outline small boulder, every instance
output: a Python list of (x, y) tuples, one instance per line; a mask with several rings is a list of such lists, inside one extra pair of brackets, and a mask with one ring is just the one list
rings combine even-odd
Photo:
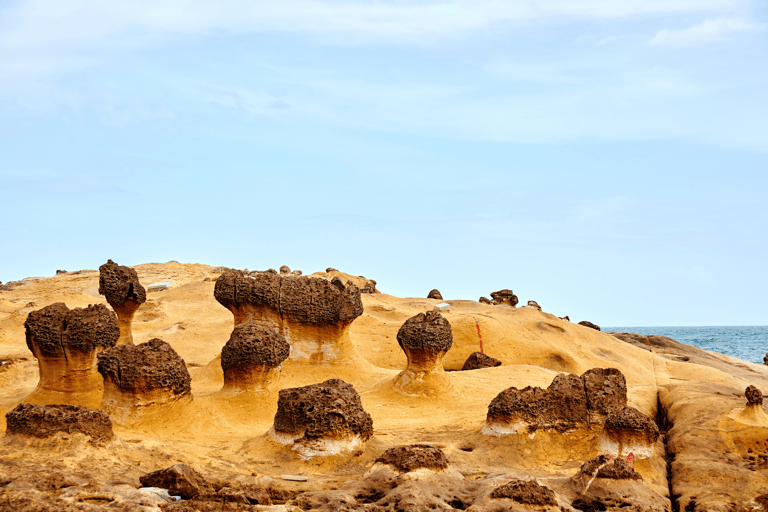
[(286, 275), (291, 274), (291, 268), (286, 265), (282, 265), (279, 270), (279, 273), (282, 275)]
[(271, 326), (262, 325), (251, 322), (246, 322), (235, 327), (228, 341), (222, 349), (221, 356), (221, 364), (224, 375), (224, 388), (242, 391), (267, 391), (271, 389), (271, 384), (277, 380), (277, 373), (283, 361), (287, 359), (290, 353), (290, 346), (283, 335)]
[(762, 406), (763, 402), (763, 396), (761, 391), (756, 387), (751, 385), (746, 388), (745, 393), (747, 400), (747, 406)]
[(511, 480), (506, 484), (495, 489), (490, 496), (493, 499), (510, 499), (518, 503), (536, 506), (556, 506), (557, 503), (554, 491), (546, 487), (539, 484), (535, 481)]
[(386, 450), (375, 462), (389, 465), (401, 473), (410, 472), (418, 469), (443, 470), (447, 469), (449, 465), (447, 458), (440, 448), (427, 445), (417, 444), (416, 445), (400, 446)]
[(502, 364), (500, 360), (491, 357), (481, 352), (476, 351), (469, 355), (462, 368), (462, 371), (473, 370), (482, 368), (495, 367), (499, 366)]
[(202, 476), (192, 468), (185, 464), (177, 464), (168, 468), (160, 470), (141, 476), (139, 480), (144, 487), (154, 487), (167, 489), (170, 495), (175, 496), (180, 496), (184, 499), (190, 499), (210, 490), (210, 486)]
[(564, 320), (570, 322), (569, 316), (567, 315), (563, 317), (558, 317), (562, 320)]
[(443, 298), (441, 294), (438, 289), (434, 289), (429, 292), (429, 293), (427, 297), (429, 299), (443, 300)]
[(21, 403), (10, 412), (6, 414), (6, 434), (40, 438), (48, 438), (59, 432), (70, 434), (79, 433), (90, 437), (92, 443), (100, 443), (114, 438), (111, 419), (103, 411), (90, 409), (86, 407), (73, 405), (42, 405), (27, 403)]
[(638, 458), (647, 458), (653, 456), (654, 446), (660, 435), (658, 427), (651, 418), (632, 407), (626, 407), (609, 413), (606, 419), (603, 433), (599, 442), (599, 449), (603, 452), (618, 457), (625, 456), (631, 452)]
[(374, 293), (381, 293), (377, 290), (376, 286), (377, 284), (376, 280), (368, 279), (366, 283), (362, 289), (361, 288), (361, 293), (373, 294)]
[(479, 302), (485, 304), (491, 305), (492, 304), (491, 300), (483, 296), (479, 298)]
[(527, 306), (537, 310), (540, 311), (542, 310), (540, 306), (536, 301), (530, 300), (527, 302)]
[(587, 321), (582, 321), (577, 324), (580, 325), (594, 329), (598, 331), (600, 331), (601, 330), (599, 326), (591, 322)]
[(518, 297), (509, 289), (505, 289), (497, 291), (491, 293), (492, 303), (493, 305), (506, 304), (515, 307), (518, 303)]

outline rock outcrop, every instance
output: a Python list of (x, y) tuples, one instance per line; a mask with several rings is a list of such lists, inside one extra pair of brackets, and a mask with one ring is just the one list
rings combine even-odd
[(476, 351), (469, 355), (462, 368), (462, 371), (473, 370), (482, 368), (495, 367), (500, 366), (502, 362), (481, 352)]
[(315, 365), (334, 364), (347, 364), (358, 357), (349, 337), (348, 325), (364, 311), (359, 290), (353, 283), (344, 284), (337, 276), (330, 280), (316, 277), (288, 275), (279, 275), (275, 272), (250, 272), (227, 270), (217, 279), (214, 292), (216, 300), (232, 312), (236, 326), (248, 321), (273, 327), (282, 334), (291, 346), (289, 362)]
[(530, 300), (527, 302), (527, 306), (537, 310), (540, 311), (542, 310), (540, 306), (536, 301)]
[(624, 377), (619, 370), (595, 368), (587, 371), (581, 376), (570, 374), (558, 374), (546, 390), (529, 386), (520, 390), (514, 387), (508, 388), (495, 397), (489, 405), (484, 433), (490, 435), (523, 434), (542, 429), (552, 429), (563, 432), (607, 420), (605, 416), (626, 407), (626, 385)]
[(497, 291), (491, 293), (491, 300), (492, 304), (497, 305), (502, 304), (506, 304), (515, 308), (519, 301), (517, 296), (509, 289), (504, 289)]
[(86, 308), (69, 309), (64, 303), (54, 303), (42, 309), (30, 312), (24, 324), (27, 346), (38, 360), (40, 376), (37, 388), (25, 401), (36, 403), (65, 403), (75, 405), (83, 405), (95, 408), (99, 405), (103, 388), (102, 378), (97, 371), (96, 354), (115, 345), (119, 337), (119, 331), (115, 314), (103, 305), (91, 305)]
[(272, 326), (258, 324), (251, 322), (246, 322), (235, 327), (228, 341), (222, 349), (221, 356), (221, 364), (224, 375), (224, 390), (237, 393), (246, 391), (263, 393), (272, 391), (278, 381), (281, 364), (289, 356), (290, 346), (283, 336)]
[(599, 331), (601, 330), (599, 326), (591, 322), (585, 320), (578, 323), (578, 325), (580, 325), (594, 329)]
[(651, 418), (632, 407), (626, 407), (613, 411), (606, 418), (604, 430), (599, 443), (599, 449), (603, 452), (616, 457), (625, 457), (632, 452), (636, 458), (647, 458), (652, 456), (654, 452), (654, 447), (660, 435), (658, 427)]
[(453, 341), (451, 326), (447, 319), (438, 312), (434, 311), (429, 311), (425, 313), (420, 313), (408, 319), (400, 328), (397, 335), (398, 342), (407, 357), (407, 368), (393, 379), (394, 388), (407, 395), (424, 395), (433, 396), (450, 388), (450, 380), (443, 367), (443, 359), (447, 351), (451, 348)]
[(114, 435), (110, 418), (102, 411), (90, 409), (86, 407), (73, 405), (40, 405), (28, 403), (21, 403), (10, 412), (6, 414), (6, 435), (38, 438), (43, 439), (51, 437), (59, 433), (74, 434), (78, 433), (90, 437), (90, 443), (98, 444), (113, 439)]
[(429, 292), (429, 293), (427, 297), (428, 299), (432, 299), (443, 300), (443, 298), (441, 294), (438, 289), (434, 289)]
[(486, 297), (482, 296), (479, 298), (479, 302), (483, 304), (487, 304), (490, 305), (492, 304), (491, 300)]
[(404, 473), (414, 471), (419, 469), (444, 470), (449, 467), (449, 463), (444, 453), (440, 448), (428, 445), (416, 444), (417, 445), (398, 446), (387, 450), (374, 462), (385, 464), (390, 466), (399, 472)]
[(104, 379), (104, 394), (100, 408), (108, 412), (112, 416), (121, 420), (144, 413), (145, 408), (174, 404), (182, 400), (191, 399), (191, 378), (184, 362), (169, 344), (156, 338), (140, 345), (118, 345), (98, 354), (98, 371)]
[(557, 503), (554, 491), (531, 480), (527, 481), (519, 480), (512, 480), (506, 484), (495, 489), (490, 496), (493, 499), (509, 499), (515, 502), (527, 505), (538, 506), (556, 506)]
[(136, 271), (132, 268), (118, 265), (110, 259), (107, 263), (99, 267), (99, 294), (104, 295), (107, 301), (117, 314), (120, 336), (117, 344), (133, 344), (132, 329), (132, 321), (136, 311), (146, 300), (146, 293), (144, 287), (140, 284)]
[(339, 379), (331, 379), (324, 382), (303, 387), (282, 389), (279, 393), (278, 408), (270, 435), (277, 442), (291, 447), (301, 458), (306, 460), (317, 456), (346, 455), (361, 452), (373, 433), (373, 424), (371, 416), (364, 409), (359, 395), (353, 386)]
[(183, 499), (188, 500), (210, 490), (210, 486), (203, 476), (186, 464), (176, 464), (170, 467), (144, 475), (139, 480), (144, 487), (154, 487), (168, 490), (169, 495), (174, 496), (179, 496)]

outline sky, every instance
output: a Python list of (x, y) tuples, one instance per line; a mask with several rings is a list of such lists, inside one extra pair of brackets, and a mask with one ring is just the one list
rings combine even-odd
[(110, 258), (124, 266), (173, 260), (261, 270), (286, 265), (309, 274), (330, 267), (376, 280), (382, 293), (423, 298), (434, 287), (447, 299), (477, 299), (499, 289), (511, 288), (523, 303), (535, 299), (545, 311), (606, 326), (767, 325), (768, 311), (768, 0), (392, 0), (388, 1), (130, 0), (0, 0), (0, 282), (55, 274), (56, 270), (96, 269)]

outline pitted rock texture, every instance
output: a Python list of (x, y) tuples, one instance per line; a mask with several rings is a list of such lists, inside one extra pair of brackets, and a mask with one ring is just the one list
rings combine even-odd
[(137, 345), (118, 345), (98, 354), (98, 370), (105, 380), (114, 383), (123, 393), (140, 393), (158, 389), (167, 389), (179, 396), (188, 395), (191, 391), (191, 379), (184, 361), (169, 344), (160, 339), (156, 338), (145, 343)]
[(80, 433), (91, 437), (93, 441), (102, 442), (113, 438), (112, 423), (106, 413), (81, 406), (69, 405), (41, 405), (26, 403), (22, 403), (6, 415), (6, 433), (39, 438), (48, 438), (59, 432), (71, 434)]
[(291, 274), (291, 268), (286, 265), (282, 265), (279, 270), (280, 274), (284, 275)]
[(325, 325), (350, 323), (364, 312), (359, 289), (353, 284), (344, 285), (337, 277), (330, 281), (325, 279), (307, 276), (279, 275), (275, 271), (257, 272), (247, 272), (236, 270), (227, 270), (217, 279), (214, 291), (214, 295), (217, 301), (232, 311), (236, 310), (240, 305), (265, 306), (276, 311), (281, 317), (295, 322)]
[(122, 305), (127, 301), (132, 301), (139, 305), (146, 301), (146, 293), (144, 288), (140, 283), (136, 271), (129, 267), (118, 265), (110, 259), (107, 263), (99, 267), (100, 276), (99, 279), (99, 294), (104, 295), (108, 303), (114, 307)]
[(606, 416), (610, 412), (626, 407), (627, 403), (627, 389), (626, 380), (622, 372), (617, 369), (611, 368), (593, 368), (582, 374), (581, 378), (584, 382), (587, 395), (588, 409), (592, 412)]
[(491, 293), (492, 304), (496, 305), (504, 303), (514, 307), (518, 304), (519, 301), (517, 296), (509, 289), (505, 289), (497, 291)]
[(446, 352), (451, 348), (453, 341), (451, 326), (447, 319), (436, 311), (429, 311), (425, 313), (420, 313), (408, 319), (400, 328), (397, 334), (397, 339), (401, 348), (415, 351)]
[(484, 296), (479, 298), (479, 302), (484, 304), (488, 304), (490, 305), (492, 304), (491, 300)]
[(432, 299), (443, 300), (443, 298), (441, 294), (438, 289), (434, 289), (429, 292), (427, 298)]
[(542, 486), (535, 481), (512, 480), (506, 484), (495, 489), (490, 496), (494, 499), (510, 499), (516, 502), (528, 505), (545, 506), (557, 505), (554, 491), (544, 486)]
[(324, 382), (303, 387), (282, 389), (279, 393), (278, 408), (274, 421), (274, 432), (296, 436), (303, 434), (304, 439), (335, 438), (343, 438), (358, 434), (363, 441), (367, 441), (373, 434), (373, 424), (371, 416), (363, 408), (359, 395), (353, 386), (340, 379), (331, 379)]
[(375, 462), (389, 465), (401, 472), (410, 472), (415, 470), (424, 468), (434, 470), (443, 470), (448, 468), (449, 463), (444, 453), (440, 448), (427, 445), (417, 444), (391, 448), (385, 451)]
[(577, 324), (580, 325), (594, 329), (600, 331), (600, 326), (588, 321), (582, 321)]
[(225, 373), (232, 368), (250, 368), (260, 366), (275, 368), (280, 365), (290, 355), (290, 346), (283, 335), (271, 327), (251, 322), (246, 322), (235, 327), (228, 341), (222, 349), (221, 356), (221, 366)]
[(482, 368), (495, 367), (499, 366), (503, 363), (499, 360), (480, 352), (475, 351), (469, 356), (462, 367), (462, 371), (473, 370)]
[(527, 302), (527, 306), (539, 310), (537, 311), (541, 311), (541, 307), (540, 306), (536, 301), (530, 300)]
[(745, 393), (747, 400), (748, 405), (753, 406), (762, 406), (763, 402), (763, 397), (762, 393), (759, 389), (751, 385), (746, 388)]
[(608, 432), (619, 433), (627, 433), (631, 435), (637, 435), (647, 439), (652, 443), (656, 442), (660, 435), (658, 427), (654, 421), (649, 417), (636, 409), (632, 407), (625, 407), (608, 415), (605, 422), (605, 428)]
[(167, 489), (171, 496), (180, 496), (184, 499), (190, 499), (195, 497), (202, 493), (211, 490), (209, 485), (203, 477), (199, 473), (189, 466), (185, 464), (177, 464), (168, 468), (156, 471), (142, 476), (139, 480), (144, 487), (155, 487)]
[(58, 302), (39, 310), (30, 312), (24, 324), (26, 332), (26, 342), (29, 349), (36, 355), (35, 346), (42, 356), (55, 357), (63, 357), (65, 348), (71, 351), (86, 353), (98, 348), (108, 348), (115, 345), (120, 335), (115, 314), (102, 304), (90, 305), (86, 308), (76, 308), (71, 310), (63, 303)]

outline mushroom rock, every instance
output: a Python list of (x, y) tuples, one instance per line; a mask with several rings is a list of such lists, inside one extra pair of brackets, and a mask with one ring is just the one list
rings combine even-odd
[(349, 337), (348, 328), (352, 321), (364, 312), (359, 289), (353, 284), (345, 284), (336, 277), (330, 280), (316, 277), (287, 275), (279, 275), (275, 272), (247, 272), (228, 270), (217, 279), (214, 294), (216, 299), (233, 313), (236, 326), (248, 321), (272, 326), (282, 334), (291, 346), (290, 363), (311, 364), (347, 364), (359, 357)]
[(451, 326), (447, 319), (436, 311), (429, 311), (425, 313), (420, 313), (408, 319), (400, 328), (397, 335), (398, 342), (407, 357), (407, 368), (393, 379), (393, 385), (398, 391), (410, 395), (425, 395), (432, 396), (450, 388), (450, 380), (443, 367), (443, 358), (452, 345), (453, 341)]
[(364, 445), (373, 434), (373, 424), (371, 416), (363, 408), (359, 395), (353, 386), (340, 379), (331, 379), (324, 382), (303, 387), (282, 389), (279, 393), (277, 412), (269, 436), (278, 443), (289, 446), (303, 461), (319, 456), (359, 454), (364, 449)]
[(473, 370), (482, 368), (495, 367), (499, 366), (503, 363), (499, 360), (480, 352), (475, 351), (469, 356), (462, 367), (462, 371)]
[(224, 376), (224, 386), (223, 390), (237, 393), (246, 391), (265, 392), (271, 392), (278, 380), (281, 364), (289, 356), (290, 346), (282, 334), (272, 327), (251, 322), (246, 322), (235, 327), (228, 341), (222, 349), (221, 354), (221, 365)]
[(531, 505), (539, 507), (544, 506), (557, 506), (557, 502), (555, 492), (533, 480), (525, 481), (516, 479), (510, 481), (506, 484), (494, 489), (490, 496), (493, 499), (509, 499), (515, 502), (527, 505)]
[(388, 465), (401, 473), (411, 472), (420, 469), (426, 469), (439, 471), (448, 469), (449, 463), (441, 448), (420, 444), (401, 446), (391, 448), (385, 451), (375, 462)]
[(141, 412), (144, 408), (176, 403), (182, 400), (191, 400), (191, 379), (184, 362), (170, 345), (162, 340), (156, 338), (140, 345), (118, 345), (98, 354), (98, 371), (104, 379), (104, 394), (100, 408), (107, 411), (111, 416), (124, 420)]
[(31, 437), (43, 439), (51, 437), (60, 432), (68, 434), (82, 434), (91, 438), (89, 442), (93, 444), (100, 444), (114, 438), (111, 420), (105, 412), (75, 405), (41, 405), (29, 403), (22, 403), (6, 415), (6, 436), (12, 436)]
[(145, 487), (151, 487), (167, 489), (170, 496), (179, 496), (183, 499), (187, 500), (195, 497), (209, 490), (210, 486), (203, 476), (186, 464), (176, 464), (170, 467), (144, 475), (139, 478), (141, 484)]
[(598, 331), (600, 331), (601, 330), (599, 326), (591, 322), (587, 321), (582, 321), (577, 324), (580, 325), (594, 329)]
[(589, 419), (587, 394), (582, 379), (574, 374), (558, 374), (546, 390), (529, 386), (521, 390), (514, 387), (504, 390), (492, 400), (489, 406), (483, 433), (487, 435), (499, 436), (507, 434), (525, 434), (534, 432), (538, 429), (553, 429), (563, 432), (587, 425)]
[(491, 300), (483, 296), (479, 298), (479, 302), (485, 304), (491, 305), (492, 304)]
[(747, 425), (764, 427), (768, 426), (768, 416), (763, 410), (763, 397), (762, 392), (756, 387), (750, 384), (745, 391), (745, 396), (748, 401), (746, 407), (734, 410), (728, 416), (739, 422)]
[(427, 298), (432, 299), (443, 300), (443, 298), (441, 294), (438, 289), (434, 289), (429, 292)]
[(655, 444), (660, 435), (657, 425), (651, 418), (632, 407), (625, 407), (609, 414), (606, 419), (603, 432), (599, 442), (599, 451), (618, 457), (622, 457), (632, 453), (638, 458), (647, 458), (653, 456)]
[(132, 321), (136, 311), (146, 300), (146, 293), (144, 288), (139, 282), (136, 271), (129, 267), (116, 265), (110, 258), (107, 263), (99, 267), (99, 294), (104, 295), (107, 301), (117, 314), (120, 336), (117, 344), (133, 344), (132, 329)]
[(527, 302), (527, 306), (535, 309), (539, 311), (541, 311), (542, 310), (540, 306), (536, 301), (530, 300)]
[(281, 275), (291, 274), (291, 268), (286, 265), (284, 265), (280, 267), (279, 271)]
[(491, 292), (492, 304), (496, 305), (501, 304), (506, 304), (515, 307), (518, 303), (518, 298), (511, 290), (507, 289), (503, 289), (495, 292)]
[(587, 405), (590, 415), (590, 423), (601, 423), (609, 413), (627, 406), (627, 389), (626, 380), (622, 372), (614, 368), (593, 368), (582, 374), (581, 379), (583, 380), (587, 396)]
[(26, 342), (29, 349), (38, 360), (40, 377), (37, 389), (24, 400), (33, 403), (62, 403), (87, 406), (95, 408), (100, 404), (103, 387), (103, 381), (97, 370), (97, 354), (103, 350), (115, 346), (119, 336), (119, 330), (115, 314), (102, 304), (69, 310), (64, 303), (55, 303), (42, 309), (30, 312), (25, 322)]

